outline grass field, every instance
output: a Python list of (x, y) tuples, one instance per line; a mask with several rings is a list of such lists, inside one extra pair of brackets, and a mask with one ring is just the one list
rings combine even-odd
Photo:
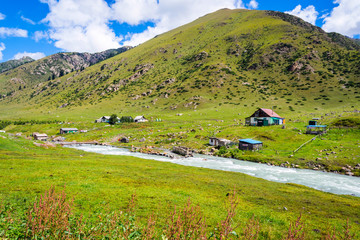
[(136, 192), (138, 209), (137, 214), (141, 222), (145, 221), (147, 216), (153, 213), (159, 218), (159, 229), (165, 225), (164, 221), (175, 205), (183, 206), (189, 197), (193, 203), (200, 205), (203, 213), (206, 217), (209, 229), (213, 228), (226, 214), (225, 202), (228, 194), (235, 190), (240, 198), (240, 203), (234, 222), (244, 223), (253, 215), (258, 219), (262, 227), (262, 238), (270, 237), (275, 239), (279, 239), (286, 234), (289, 224), (301, 214), (306, 224), (306, 229), (309, 239), (319, 238), (325, 234), (329, 225), (333, 225), (340, 231), (348, 218), (353, 228), (352, 231), (357, 233), (360, 229), (358, 221), (359, 217), (360, 203), (358, 198), (349, 196), (342, 196), (316, 191), (312, 189), (294, 184), (283, 184), (270, 182), (237, 173), (225, 172), (191, 167), (187, 167), (166, 163), (127, 157), (97, 155), (59, 147), (51, 147), (47, 148), (36, 146), (29, 140), (1, 135), (0, 142), (0, 167), (1, 177), (0, 198), (3, 206), (10, 204), (14, 212), (21, 215), (30, 205), (34, 199), (52, 186), (59, 190), (64, 188), (69, 197), (73, 197), (76, 213), (82, 213), (90, 219), (107, 210), (113, 210), (126, 207), (131, 195)]

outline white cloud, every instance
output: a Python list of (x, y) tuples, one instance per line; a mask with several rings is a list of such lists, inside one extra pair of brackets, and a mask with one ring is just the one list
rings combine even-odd
[(32, 25), (33, 25), (37, 24), (32, 20), (23, 16), (21, 16), (21, 19), (26, 22)]
[(109, 28), (109, 21), (111, 18), (111, 9), (104, 0), (61, 0), (57, 1), (51, 0), (42, 0), (42, 2), (49, 4), (50, 12), (43, 21), (48, 23), (50, 27), (49, 38), (55, 41), (55, 46), (67, 51), (90, 52), (97, 52), (112, 48), (120, 47), (119, 41), (122, 40), (116, 36), (113, 30)]
[(32, 58), (33, 59), (37, 60), (42, 58), (45, 57), (45, 54), (41, 52), (30, 53), (28, 52), (21, 52), (23, 53), (18, 53), (12, 58), (15, 59), (21, 59), (23, 57), (27, 56)]
[[(115, 48), (120, 47), (120, 42), (124, 39), (116, 35), (113, 29), (109, 27), (111, 21), (116, 21), (120, 23), (127, 23), (131, 25), (136, 25), (150, 21), (154, 23), (154, 27), (148, 27), (144, 32), (134, 34), (128, 33), (124, 45), (137, 45), (157, 35), (192, 21), (199, 17), (222, 8), (244, 8), (243, 0), (159, 0), (115, 0), (112, 5), (107, 4), (104, 0), (39, 0), (49, 5), (50, 12), (43, 21), (49, 24), (50, 29), (47, 34), (43, 32), (39, 32), (35, 33), (34, 39), (38, 41), (47, 37), (55, 42), (55, 46), (64, 49), (65, 51), (92, 52), (96, 52), (111, 48)], [(257, 1), (251, 0), (251, 6), (255, 7)]]
[(206, 14), (213, 12), (222, 8), (243, 8), (243, 4), (242, 1), (236, 0), (224, 0), (220, 1), (216, 0), (170, 0), (157, 2), (156, 0), (117, 0), (115, 4), (112, 7), (114, 11), (114, 19), (120, 22), (127, 22), (133, 24), (138, 24), (147, 21), (151, 21), (155, 23), (155, 27), (149, 27), (144, 31), (145, 32), (127, 35), (131, 38), (123, 43), (125, 45), (137, 45), (157, 35), (190, 22)]
[(330, 15), (324, 18), (324, 24), (322, 27), (325, 31), (330, 32), (337, 32), (351, 37), (360, 34), (360, 0), (337, 0), (333, 2), (339, 5), (333, 9)]
[(3, 58), (3, 54), (2, 51), (6, 49), (5, 44), (1, 42), (0, 45), (0, 60), (4, 59)]
[(5, 15), (1, 13), (0, 14), (0, 20), (2, 20), (6, 18), (6, 15)]
[(284, 12), (301, 18), (304, 20), (314, 25), (317, 19), (318, 13), (313, 5), (309, 5), (309, 6), (303, 9), (301, 5), (297, 5), (292, 11)]
[(28, 31), (26, 30), (16, 28), (12, 28), (0, 27), (0, 37), (28, 37)]
[(48, 32), (42, 31), (36, 31), (34, 34), (34, 35), (33, 39), (37, 42), (38, 42), (43, 39), (49, 40), (49, 36)]
[(257, 9), (259, 4), (258, 3), (256, 0), (251, 0), (249, 4), (248, 5), (249, 8), (252, 9)]

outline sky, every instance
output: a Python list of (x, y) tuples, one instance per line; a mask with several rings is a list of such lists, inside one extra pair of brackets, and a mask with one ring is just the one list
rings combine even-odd
[(360, 38), (360, 0), (10, 0), (0, 0), (0, 62), (16, 59), (26, 56), (37, 59), (59, 52), (98, 52), (123, 46), (136, 46), (160, 34), (190, 22), (204, 15), (222, 8), (234, 9), (238, 8), (260, 10), (272, 10), (284, 12), (300, 17), (304, 20), (320, 27), (327, 32), (336, 32), (354, 38)]

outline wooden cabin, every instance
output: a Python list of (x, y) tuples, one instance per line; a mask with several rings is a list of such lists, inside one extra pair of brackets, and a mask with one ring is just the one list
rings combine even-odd
[(251, 126), (262, 126), (277, 125), (281, 125), (285, 124), (285, 118), (280, 117), (280, 116), (271, 109), (269, 109), (259, 108), (258, 110), (254, 112), (251, 116), (245, 119), (245, 124)]
[(239, 149), (242, 150), (258, 150), (262, 148), (263, 144), (261, 141), (259, 141), (251, 139), (240, 139), (239, 142)]
[(209, 140), (209, 144), (212, 146), (220, 146), (218, 147), (225, 146), (229, 146), (231, 143), (231, 141), (226, 139), (218, 138), (214, 137), (210, 137)]
[(61, 128), (60, 130), (60, 134), (75, 133), (79, 132), (78, 131), (78, 129), (76, 128)]
[(141, 122), (147, 122), (148, 120), (143, 116), (137, 116), (134, 118), (134, 122), (140, 123)]
[(33, 133), (33, 136), (34, 140), (47, 141), (48, 137), (48, 135), (43, 133)]

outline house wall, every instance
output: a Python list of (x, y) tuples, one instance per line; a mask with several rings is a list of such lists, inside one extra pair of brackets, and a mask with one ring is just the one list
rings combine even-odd
[(254, 144), (244, 143), (240, 142), (239, 145), (239, 149), (242, 150), (258, 150), (262, 148), (262, 144)]
[(269, 125), (275, 125), (276, 120), (278, 120), (280, 126), (281, 125), (284, 123), (283, 119), (274, 118), (270, 117), (251, 117), (251, 118), (247, 120), (247, 124), (251, 125), (252, 126), (256, 126), (259, 119), (262, 120), (260, 119), (265, 120), (267, 120)]

